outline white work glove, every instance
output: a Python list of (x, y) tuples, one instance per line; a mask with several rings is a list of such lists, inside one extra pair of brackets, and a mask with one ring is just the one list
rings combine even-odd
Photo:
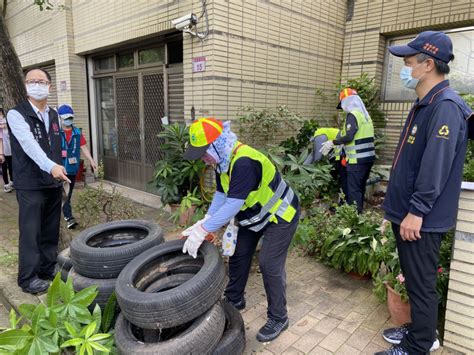
[(325, 141), (327, 142), (322, 143), (322, 146), (320, 150), (319, 151), (323, 156), (327, 156), (331, 150), (334, 146), (334, 144), (332, 140)]
[(207, 214), (206, 214), (203, 219), (202, 219), (198, 221), (194, 224), (186, 229), (181, 233), (181, 235), (187, 237), (190, 235), (192, 230), (198, 226), (202, 225), (203, 223), (211, 217), (211, 215)]
[(193, 229), (192, 230), (190, 234), (187, 238), (183, 246), (182, 252), (187, 253), (194, 258), (198, 257), (197, 256), (197, 252), (199, 248), (203, 242), (208, 233), (209, 232), (205, 230), (202, 225), (198, 225)]

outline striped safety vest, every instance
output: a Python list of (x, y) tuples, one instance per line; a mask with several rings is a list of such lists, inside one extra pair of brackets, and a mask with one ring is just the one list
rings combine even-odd
[(273, 164), (265, 155), (250, 147), (237, 141), (232, 155), (228, 174), (224, 173), (220, 174), (220, 180), (223, 191), (227, 194), (232, 176), (232, 170), (235, 163), (239, 158), (246, 157), (260, 162), (262, 166), (262, 179), (257, 190), (251, 192), (246, 199), (241, 211), (257, 206), (261, 207), (255, 215), (247, 219), (239, 221), (239, 225), (247, 228), (255, 232), (262, 230), (269, 222), (278, 223), (277, 216), (288, 222), (292, 220), (296, 214), (296, 210), (291, 204), (294, 197), (294, 192), (281, 177)]

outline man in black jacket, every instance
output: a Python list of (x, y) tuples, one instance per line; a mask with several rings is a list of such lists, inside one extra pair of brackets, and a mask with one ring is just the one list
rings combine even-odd
[(445, 75), (449, 73), (448, 63), (454, 58), (451, 40), (445, 33), (433, 31), (421, 32), (409, 45), (389, 47), (389, 51), (396, 56), (403, 57), (405, 65), (400, 74), (403, 85), (415, 90), (418, 97), (406, 120), (394, 158), (387, 192), (383, 207), (386, 219), (392, 222), (392, 228), (397, 239), (397, 247), (402, 271), (404, 275), (410, 303), (412, 323), (399, 328), (387, 329), (383, 335), (386, 340), (395, 345), (389, 350), (376, 354), (416, 354), (427, 353), (439, 345), (436, 335), (438, 300), (436, 290), (436, 284), (440, 244), (445, 233), (454, 227), (456, 218), (468, 133), (466, 120), (472, 113), (466, 104), (450, 87)]
[(25, 82), (28, 99), (18, 105), (7, 113), (7, 121), (11, 136), (12, 157), (15, 186), (19, 208), (19, 261), (18, 284), (25, 292), (34, 294), (46, 291), (53, 276), (56, 261), (61, 211), (62, 181), (69, 181), (62, 163), (61, 139), (59, 122), (57, 113), (47, 105), (47, 99), (51, 85), (51, 77), (47, 72), (41, 69), (31, 69), (26, 74)]

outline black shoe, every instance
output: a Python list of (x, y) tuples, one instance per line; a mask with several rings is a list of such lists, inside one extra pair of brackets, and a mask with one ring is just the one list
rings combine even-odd
[(38, 278), (34, 278), (29, 284), (27, 287), (22, 287), (23, 292), (33, 294), (37, 294), (42, 293), (48, 290), (50, 283), (49, 281), (43, 280)]
[(241, 310), (245, 309), (246, 305), (245, 297), (240, 300), (236, 302), (232, 301), (226, 297), (225, 296), (224, 300), (229, 303), (233, 306), (238, 310)]
[(382, 334), (383, 338), (389, 343), (398, 345), (406, 334), (408, 333), (408, 329), (410, 325), (410, 323), (406, 323), (399, 327), (391, 328), (384, 330)]
[(38, 274), (39, 279), (49, 281), (53, 281), (55, 276), (55, 274)]
[(268, 319), (266, 324), (259, 330), (256, 337), (258, 341), (263, 342), (268, 342), (275, 339), (279, 336), (281, 332), (287, 329), (289, 325), (289, 320), (288, 318), (284, 321), (277, 321), (272, 319)]
[(409, 354), (402, 346), (398, 345), (393, 345), (391, 348), (381, 352), (376, 352), (375, 355), (409, 355)]
[[(383, 331), (382, 335), (384, 339), (388, 342), (392, 344), (398, 345), (406, 334), (408, 334), (408, 330), (410, 325), (411, 324), (407, 323), (399, 327), (394, 328), (390, 328)], [(440, 341), (436, 338), (431, 348), (430, 347), (430, 352), (436, 351), (440, 346)]]
[(78, 224), (75, 219), (74, 217), (69, 217), (67, 220), (67, 228), (70, 229), (74, 229)]

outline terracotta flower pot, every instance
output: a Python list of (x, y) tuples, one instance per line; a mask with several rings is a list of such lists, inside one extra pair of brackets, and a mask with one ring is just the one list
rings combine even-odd
[(388, 283), (384, 283), (387, 289), (387, 303), (391, 318), (392, 323), (398, 326), (411, 322), (411, 310), (409, 302), (403, 302), (399, 293), (397, 293)]

